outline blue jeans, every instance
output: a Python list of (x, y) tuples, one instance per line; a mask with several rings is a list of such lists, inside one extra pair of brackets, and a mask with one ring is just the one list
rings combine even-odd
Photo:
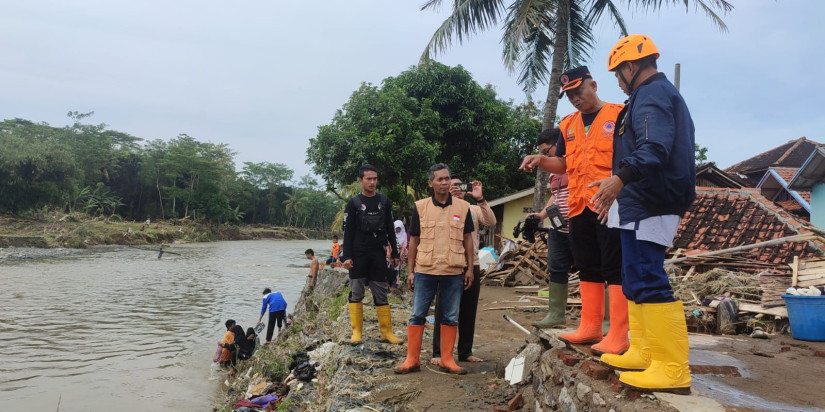
[(441, 324), (449, 326), (454, 326), (458, 325), (459, 306), (463, 289), (463, 274), (457, 275), (430, 275), (416, 272), (414, 282), (413, 311), (408, 324), (411, 325), (425, 325), (427, 314), (437, 291), (440, 289), (440, 301), (443, 313)]
[(655, 243), (636, 239), (636, 232), (632, 230), (619, 230), (621, 239), (622, 257), (622, 290), (627, 299), (631, 300), (638, 304), (647, 303), (667, 303), (676, 301), (666, 272), (663, 267), (666, 247)]

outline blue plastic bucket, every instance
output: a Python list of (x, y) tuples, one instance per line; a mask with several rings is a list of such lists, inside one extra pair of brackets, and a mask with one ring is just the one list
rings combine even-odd
[(802, 296), (783, 294), (781, 296), (785, 301), (791, 326), (792, 335), (794, 339), (809, 341), (825, 341), (825, 296)]

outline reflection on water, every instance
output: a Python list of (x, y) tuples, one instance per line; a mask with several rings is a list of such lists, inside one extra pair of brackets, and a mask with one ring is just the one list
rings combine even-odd
[(238, 241), (174, 246), (168, 249), (181, 255), (168, 254), (158, 261), (157, 253), (124, 247), (107, 247), (69, 257), (34, 261), (0, 262), (0, 339), (4, 346), (4, 360), (0, 365), (0, 410), (56, 410), (59, 400), (61, 412), (117, 409), (121, 411), (174, 410), (210, 410), (217, 383), (208, 381), (210, 362), (217, 342), (225, 332), (224, 321), (231, 317), (245, 328), (253, 325), (260, 313), (261, 292), (266, 287), (281, 291), (292, 309), (304, 285), (308, 269), (303, 251), (311, 247), (323, 256), (331, 243), (326, 241)]

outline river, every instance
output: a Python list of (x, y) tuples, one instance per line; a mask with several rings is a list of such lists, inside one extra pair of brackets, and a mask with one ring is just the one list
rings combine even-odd
[(0, 341), (3, 345), (3, 360), (0, 364), (0, 411), (43, 410), (64, 412), (109, 410), (128, 411), (170, 410), (193, 411), (211, 411), (221, 383), (209, 379), (212, 354), (225, 331), (224, 320), (232, 318), (245, 328), (252, 326), (259, 316), (262, 292), (266, 286), (283, 293), (291, 311), (305, 283), (308, 267), (303, 250), (313, 248), (321, 260), (328, 254), (331, 241), (298, 241), (260, 240), (172, 245), (160, 260), (155, 252), (120, 246), (106, 247), (83, 251), (66, 257), (29, 260), (0, 260)]

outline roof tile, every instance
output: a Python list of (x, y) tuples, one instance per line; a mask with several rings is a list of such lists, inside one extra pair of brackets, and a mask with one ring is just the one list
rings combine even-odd
[[(807, 232), (808, 223), (799, 220), (761, 195), (758, 189), (746, 189), (708, 188), (698, 187), (696, 200), (683, 217), (672, 248), (681, 248), (688, 251), (711, 251), (746, 245)], [(806, 242), (796, 242), (754, 249), (746, 253), (747, 257), (767, 262), (776, 263), (790, 262), (795, 254), (803, 258), (825, 255), (822, 243), (815, 247)]]

